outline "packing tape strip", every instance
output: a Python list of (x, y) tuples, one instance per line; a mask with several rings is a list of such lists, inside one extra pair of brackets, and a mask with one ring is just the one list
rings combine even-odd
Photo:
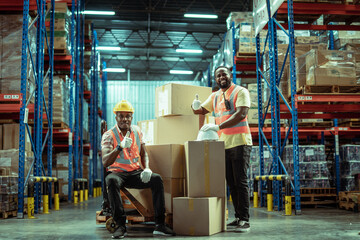
[(205, 196), (210, 196), (210, 171), (209, 154), (209, 142), (204, 142), (204, 167), (205, 185)]

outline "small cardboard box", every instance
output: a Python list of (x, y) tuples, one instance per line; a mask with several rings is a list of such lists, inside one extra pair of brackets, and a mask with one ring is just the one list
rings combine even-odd
[[(204, 117), (202, 116), (192, 114), (192, 115), (161, 117), (153, 120), (139, 121), (138, 125), (141, 129), (146, 144), (183, 144), (187, 141), (196, 140), (198, 133), (199, 129), (203, 126), (204, 122)], [(209, 123), (214, 122), (214, 117), (205, 117), (205, 123)]]
[(190, 85), (176, 84), (171, 83), (156, 88), (155, 97), (155, 116), (158, 117), (162, 116), (181, 115), (192, 115), (193, 113), (191, 105), (197, 93), (200, 101), (203, 102), (209, 97), (213, 90), (209, 87), (203, 87)]
[(225, 176), (225, 149), (223, 141), (190, 141), (185, 143), (186, 168), (187, 190), (188, 197), (208, 197), (212, 196), (219, 197), (226, 197)]
[(179, 144), (164, 144), (162, 145), (146, 145), (146, 150), (148, 154), (149, 158), (149, 165), (153, 172), (158, 174), (164, 178), (185, 178), (185, 157), (184, 146)]
[(173, 198), (173, 226), (174, 230), (177, 235), (205, 236), (209, 236), (223, 231), (224, 213), (222, 203), (222, 199), (217, 197), (190, 198), (186, 197), (182, 197), (178, 198)]

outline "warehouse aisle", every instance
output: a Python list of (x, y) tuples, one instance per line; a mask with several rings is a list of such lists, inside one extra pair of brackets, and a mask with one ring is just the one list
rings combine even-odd
[[(320, 239), (324, 240), (331, 239), (360, 239), (360, 214), (356, 214), (348, 211), (333, 209), (303, 209), (303, 215), (287, 217), (281, 215), (277, 212), (271, 213), (267, 213), (264, 208), (259, 209), (251, 209), (251, 231), (247, 233), (224, 232), (209, 237), (195, 237), (198, 239), (255, 239), (259, 240), (264, 239)], [(18, 219), (14, 218), (4, 219), (0, 219), (0, 239), (49, 239), (53, 240), (58, 239), (111, 239), (111, 236), (103, 225), (96, 225), (95, 220), (95, 213), (99, 208), (101, 201), (101, 197), (99, 197), (77, 205), (69, 204), (61, 204), (61, 211), (57, 212), (51, 211), (50, 215), (36, 214), (37, 219)], [(125, 238), (134, 239), (141, 239), (148, 238), (152, 239), (152, 226), (140, 226), (128, 228), (129, 235)], [(174, 237), (171, 239), (181, 239), (185, 237)], [(194, 237), (186, 237), (188, 239), (193, 239)]]

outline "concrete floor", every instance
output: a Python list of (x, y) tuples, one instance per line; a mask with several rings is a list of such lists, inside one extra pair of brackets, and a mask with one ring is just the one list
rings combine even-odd
[[(180, 239), (184, 238), (191, 239), (255, 239), (259, 240), (264, 239), (319, 239), (323, 240), (332, 239), (360, 239), (360, 214), (333, 208), (316, 208), (318, 209), (307, 208), (302, 210), (302, 215), (285, 217), (279, 212), (268, 213), (265, 208), (255, 209), (251, 208), (251, 231), (247, 233), (224, 232), (208, 237), (184, 237), (180, 236), (172, 237), (172, 239)], [(36, 214), (37, 219), (20, 219), (14, 218), (0, 219), (0, 239), (64, 239), (111, 239), (111, 235), (106, 229), (104, 225), (96, 225), (95, 220), (95, 212), (99, 210), (102, 198), (99, 197), (77, 205), (72, 204), (62, 203), (60, 211), (50, 211), (52, 214)], [(140, 226), (128, 228), (128, 236), (125, 238), (138, 239), (153, 238), (152, 235), (153, 226)], [(231, 204), (229, 206), (230, 220), (233, 219)]]

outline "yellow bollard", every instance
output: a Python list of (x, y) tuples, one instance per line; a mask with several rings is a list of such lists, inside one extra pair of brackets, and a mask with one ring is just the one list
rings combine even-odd
[(269, 211), (273, 211), (273, 197), (272, 190), (273, 192), (272, 187), (272, 182), (271, 180), (267, 180), (267, 210)]
[(49, 203), (48, 188), (48, 184), (47, 182), (43, 182), (43, 213), (45, 214), (49, 214)]
[(258, 202), (259, 204), (258, 199), (258, 192), (254, 192), (253, 195), (253, 204), (254, 208), (258, 208)]
[(78, 191), (75, 190), (74, 193), (74, 204), (77, 204), (78, 202)]
[(45, 214), (49, 214), (49, 196), (47, 195), (43, 195), (43, 213)]
[(86, 202), (88, 199), (88, 189), (85, 189), (85, 193), (84, 196), (85, 194), (84, 199)]
[(291, 216), (292, 214), (292, 203), (291, 188), (291, 184), (289, 180), (287, 182), (286, 180), (285, 191), (285, 215), (287, 216)]
[(259, 204), (258, 197), (258, 181), (256, 180), (254, 180), (254, 184), (253, 186), (254, 190), (253, 195), (253, 204), (254, 208), (258, 208)]
[(28, 213), (28, 218), (31, 219), (35, 219), (34, 214), (34, 197), (28, 197), (28, 207), (27, 205)]
[(79, 202), (83, 202), (83, 195), (84, 193), (82, 189), (80, 189), (80, 196), (79, 200), (80, 198)]
[(60, 194), (56, 193), (54, 195), (54, 210), (56, 211), (60, 210), (59, 205), (60, 205), (59, 202), (59, 195)]

